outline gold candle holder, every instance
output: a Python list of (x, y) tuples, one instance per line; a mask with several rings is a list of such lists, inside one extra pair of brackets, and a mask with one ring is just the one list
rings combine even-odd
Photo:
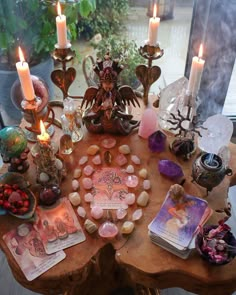
[(161, 74), (161, 70), (160, 67), (156, 66), (152, 66), (152, 61), (158, 59), (162, 57), (164, 53), (164, 50), (160, 48), (159, 43), (155, 46), (151, 46), (147, 44), (144, 46), (139, 48), (139, 52), (141, 56), (148, 60), (148, 65), (140, 65), (136, 67), (136, 75), (139, 80), (142, 84), (144, 89), (143, 97), (144, 103), (147, 107), (148, 103), (148, 95), (151, 85), (157, 80), (158, 80)]

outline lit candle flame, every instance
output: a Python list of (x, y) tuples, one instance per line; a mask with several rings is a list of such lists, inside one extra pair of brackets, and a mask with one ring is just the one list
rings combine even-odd
[(18, 53), (20, 61), (23, 63), (25, 60), (23, 53), (20, 47), (18, 47)]
[(40, 120), (40, 128), (41, 134), (37, 136), (38, 140), (41, 142), (49, 142), (50, 137), (48, 133), (46, 131), (44, 124), (42, 120)]
[(199, 48), (199, 52), (198, 57), (199, 59), (202, 58), (203, 52), (203, 45), (201, 44)]
[(157, 8), (155, 3), (153, 11), (153, 18), (156, 18), (157, 12)]
[(57, 12), (60, 17), (61, 15), (61, 8), (59, 0), (57, 3)]

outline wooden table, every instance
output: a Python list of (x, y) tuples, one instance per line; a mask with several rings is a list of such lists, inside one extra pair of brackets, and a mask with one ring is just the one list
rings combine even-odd
[[(187, 260), (183, 260), (153, 244), (148, 237), (148, 225), (159, 210), (169, 188), (174, 183), (159, 174), (157, 167), (158, 160), (163, 159), (173, 160), (181, 165), (184, 171), (186, 179), (184, 186), (187, 193), (203, 198), (206, 194), (205, 189), (191, 182), (191, 164), (196, 155), (189, 161), (185, 162), (169, 152), (167, 142), (165, 152), (159, 153), (151, 153), (148, 148), (147, 140), (140, 138), (136, 131), (127, 137), (121, 136), (116, 136), (117, 146), (110, 151), (114, 157), (120, 145), (128, 143), (133, 154), (140, 156), (142, 160), (141, 166), (147, 169), (152, 186), (150, 194), (150, 201), (147, 207), (143, 209), (143, 218), (137, 222), (134, 232), (126, 238), (120, 234), (113, 240), (103, 240), (96, 234), (92, 236), (86, 233), (86, 241), (65, 250), (67, 258), (33, 281), (28, 282), (7, 248), (2, 238), (4, 234), (23, 222), (11, 216), (0, 216), (0, 247), (5, 253), (14, 276), (21, 285), (33, 291), (45, 294), (82, 294), (105, 295), (115, 288), (125, 286), (133, 286), (141, 285), (152, 289), (159, 288), (180, 287), (197, 294), (214, 295), (231, 294), (236, 288), (236, 259), (224, 266), (213, 266), (202, 260), (195, 250)], [(63, 196), (67, 196), (71, 189), (71, 184), (74, 168), (78, 166), (78, 161), (80, 157), (86, 154), (86, 149), (92, 144), (100, 145), (101, 141), (107, 135), (96, 135), (86, 133), (82, 141), (76, 144), (76, 148), (71, 155), (64, 157), (68, 173), (66, 178), (61, 185)], [(229, 177), (225, 177), (224, 181), (210, 193), (207, 199), (213, 209), (223, 206), (230, 181)], [(24, 176), (33, 183), (35, 182), (35, 166), (31, 164), (30, 168)], [(230, 148), (232, 153), (231, 168), (236, 172), (236, 147), (231, 143)], [(136, 204), (129, 208), (127, 219), (131, 219), (132, 212), (136, 209)], [(89, 207), (83, 200), (82, 204), (86, 209), (90, 218)], [(211, 218), (212, 223), (216, 221), (216, 212)], [(80, 194), (84, 196), (84, 191), (81, 187)], [(141, 186), (136, 191), (137, 195), (141, 190)], [(78, 217), (79, 221), (83, 226), (83, 220)], [(121, 222), (117, 222), (118, 227), (121, 228)], [(32, 189), (38, 194), (33, 184)], [(105, 149), (101, 149), (102, 156)], [(141, 168), (135, 168), (137, 172)], [(112, 165), (116, 165), (113, 160)]]

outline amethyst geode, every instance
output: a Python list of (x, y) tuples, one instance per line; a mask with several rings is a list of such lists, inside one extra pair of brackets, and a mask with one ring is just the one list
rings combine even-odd
[(166, 136), (165, 134), (158, 130), (158, 131), (155, 132), (151, 134), (148, 138), (148, 143), (149, 149), (153, 152), (160, 152), (164, 151), (165, 148)]
[(160, 173), (165, 176), (172, 180), (178, 181), (179, 180), (184, 176), (184, 174), (181, 167), (179, 165), (172, 161), (168, 160), (160, 160), (158, 164), (158, 168)]

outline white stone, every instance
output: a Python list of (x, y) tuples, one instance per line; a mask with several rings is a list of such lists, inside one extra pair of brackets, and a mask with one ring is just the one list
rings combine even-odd
[(143, 181), (143, 189), (145, 190), (149, 190), (151, 188), (151, 184), (150, 180), (146, 179)]
[(85, 164), (85, 162), (86, 164), (88, 160), (88, 156), (82, 156), (79, 161), (79, 165), (81, 165), (81, 166)]
[(94, 199), (92, 194), (90, 193), (86, 193), (84, 196), (84, 198), (85, 202), (89, 203), (93, 202), (93, 198)]
[(84, 189), (88, 189), (87, 190), (92, 188), (93, 187), (93, 183), (91, 178), (88, 178), (86, 177), (82, 179), (82, 182)]
[(81, 200), (80, 196), (78, 192), (73, 192), (69, 194), (69, 199), (72, 205), (74, 206), (78, 206), (80, 204)]
[(80, 168), (76, 168), (74, 171), (73, 176), (73, 178), (77, 178), (75, 179), (80, 178), (81, 174), (82, 174), (82, 170)]
[(134, 229), (134, 223), (130, 221), (125, 221), (122, 226), (121, 231), (122, 234), (130, 234)]
[(126, 155), (130, 154), (131, 151), (129, 146), (127, 145), (121, 145), (118, 149), (121, 154), (125, 154)]
[(91, 145), (87, 150), (87, 154), (90, 155), (94, 155), (98, 153), (100, 149), (100, 147), (96, 145)]
[(97, 155), (93, 157), (92, 161), (94, 165), (100, 165), (102, 163), (101, 156), (99, 155)]
[(137, 221), (140, 220), (143, 214), (143, 213), (142, 209), (138, 209), (134, 211), (132, 215), (132, 219), (133, 221)]
[(86, 165), (83, 170), (83, 172), (86, 176), (90, 176), (94, 171), (94, 168), (90, 165)]
[(85, 209), (81, 206), (80, 205), (77, 209), (77, 211), (78, 215), (82, 218), (85, 218), (86, 217), (86, 213)]
[(130, 174), (134, 173), (134, 169), (133, 165), (128, 165), (126, 169), (126, 172)]
[(55, 165), (58, 170), (62, 170), (63, 166), (63, 163), (60, 159), (56, 158), (55, 163)]
[(78, 180), (74, 179), (72, 181), (72, 187), (73, 191), (77, 191), (79, 188), (79, 184)]
[(131, 155), (131, 160), (134, 164), (139, 165), (140, 165), (141, 161), (139, 157), (136, 155)]
[(39, 176), (40, 183), (41, 182), (48, 182), (49, 180), (49, 175), (44, 172), (41, 172)]
[(125, 198), (125, 202), (127, 205), (131, 205), (134, 204), (135, 200), (135, 194), (133, 193), (128, 193)]
[(137, 200), (137, 204), (142, 207), (146, 207), (148, 203), (149, 199), (149, 195), (146, 191), (142, 191), (138, 197)]
[(139, 176), (144, 179), (146, 179), (148, 177), (148, 173), (146, 169), (144, 168), (142, 168), (139, 172)]

